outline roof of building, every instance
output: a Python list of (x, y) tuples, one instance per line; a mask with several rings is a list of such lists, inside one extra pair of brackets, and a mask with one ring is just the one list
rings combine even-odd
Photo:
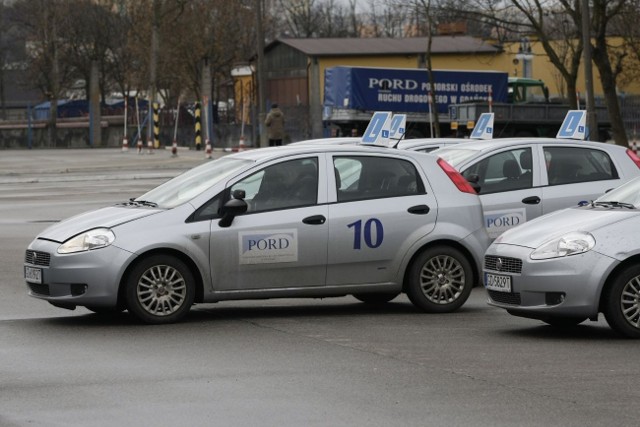
[[(309, 56), (335, 56), (376, 55), (424, 54), (427, 49), (428, 37), (416, 37), (414, 38), (279, 38), (270, 43), (265, 50), (269, 50), (279, 44), (285, 44), (304, 53)], [(502, 51), (500, 47), (475, 37), (465, 36), (433, 36), (431, 52), (435, 54), (476, 53), (497, 53)]]

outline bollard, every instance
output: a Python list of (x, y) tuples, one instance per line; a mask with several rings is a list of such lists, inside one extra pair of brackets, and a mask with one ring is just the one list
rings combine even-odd
[(147, 144), (147, 154), (153, 154), (153, 151), (154, 143), (152, 139), (150, 139)]
[(126, 137), (123, 138), (122, 152), (128, 152), (129, 148), (128, 141)]
[(212, 157), (212, 147), (210, 142), (207, 138), (206, 143), (205, 159), (211, 159)]
[(142, 154), (143, 144), (141, 139), (138, 139), (137, 144), (137, 150), (138, 154)]
[(177, 157), (177, 141), (173, 139), (171, 152), (173, 157)]

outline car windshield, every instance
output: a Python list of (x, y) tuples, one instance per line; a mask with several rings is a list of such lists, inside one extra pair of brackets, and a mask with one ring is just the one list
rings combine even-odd
[(430, 152), (436, 155), (443, 159), (452, 166), (456, 167), (462, 163), (466, 160), (476, 155), (478, 151), (473, 149), (454, 147), (446, 147)]
[(135, 199), (134, 201), (145, 201), (145, 203), (155, 203), (159, 208), (170, 209), (186, 202), (190, 200), (236, 171), (249, 164), (254, 162), (250, 160), (223, 157), (209, 163), (194, 168), (170, 180)]
[(636, 178), (599, 197), (594, 203), (620, 205), (632, 205), (640, 209), (640, 178)]

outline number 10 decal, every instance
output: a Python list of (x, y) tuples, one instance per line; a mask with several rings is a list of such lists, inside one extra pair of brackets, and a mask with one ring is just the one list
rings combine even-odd
[(383, 227), (381, 221), (376, 218), (372, 218), (364, 222), (364, 236), (363, 233), (362, 220), (359, 220), (346, 226), (354, 229), (354, 240), (353, 249), (360, 250), (362, 241), (364, 237), (364, 242), (366, 246), (373, 249), (377, 248), (382, 244), (384, 235)]

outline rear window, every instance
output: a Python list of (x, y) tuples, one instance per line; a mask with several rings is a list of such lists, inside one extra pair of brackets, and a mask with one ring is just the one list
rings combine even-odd
[(342, 156), (334, 158), (334, 168), (336, 180), (338, 202), (390, 197), (407, 196), (425, 193), (425, 187), (415, 167), (411, 162), (395, 158), (360, 156)]
[(619, 175), (610, 157), (605, 151), (594, 149), (570, 147), (545, 147), (544, 151), (547, 170), (548, 181), (550, 185), (556, 185), (585, 182), (604, 180), (618, 179)]

